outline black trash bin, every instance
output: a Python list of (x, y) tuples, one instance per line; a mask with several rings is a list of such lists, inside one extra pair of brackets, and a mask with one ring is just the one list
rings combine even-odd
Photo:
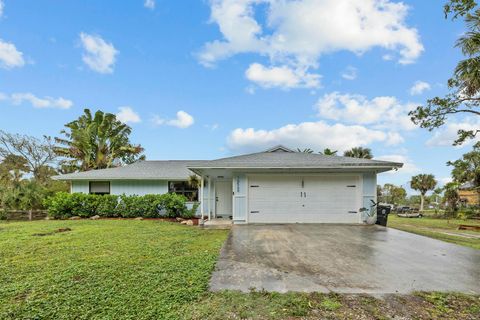
[(392, 207), (379, 205), (377, 208), (377, 219), (376, 224), (384, 226), (387, 226), (388, 215), (390, 214), (391, 208)]

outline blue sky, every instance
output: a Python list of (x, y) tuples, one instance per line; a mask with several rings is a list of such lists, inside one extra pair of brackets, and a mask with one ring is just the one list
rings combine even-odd
[(442, 182), (451, 175), (445, 161), (456, 159), (471, 147), (455, 148), (450, 145), (457, 129), (478, 126), (478, 120), (461, 117), (450, 119), (446, 127), (433, 133), (414, 127), (406, 117), (407, 111), (429, 98), (446, 92), (445, 84), (460, 56), (452, 44), (464, 30), (463, 24), (443, 19), (442, 4), (437, 1), (321, 0), (283, 1), (224, 0), (174, 1), (160, 0), (96, 1), (0, 0), (0, 128), (9, 132), (57, 136), (63, 125), (79, 116), (85, 107), (116, 113), (133, 128), (132, 141), (145, 147), (148, 159), (210, 159), (251, 151), (259, 151), (280, 143), (293, 147), (309, 147), (319, 152), (327, 147), (341, 151), (355, 145), (371, 147), (376, 158), (406, 162), (405, 168), (395, 173), (381, 175), (380, 181), (405, 185), (413, 173), (433, 173)]

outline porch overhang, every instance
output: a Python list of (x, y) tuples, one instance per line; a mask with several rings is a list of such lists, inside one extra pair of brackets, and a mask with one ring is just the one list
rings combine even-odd
[(327, 167), (248, 167), (243, 166), (233, 167), (188, 167), (189, 170), (201, 176), (208, 176), (214, 178), (231, 178), (236, 173), (276, 173), (280, 174), (285, 173), (361, 173), (365, 172), (380, 173), (392, 170), (398, 170), (402, 165), (397, 166), (349, 166)]

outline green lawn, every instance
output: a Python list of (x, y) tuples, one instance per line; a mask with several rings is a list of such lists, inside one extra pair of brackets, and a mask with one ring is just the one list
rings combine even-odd
[[(480, 297), (458, 294), (420, 293), (413, 295), (390, 295), (380, 299), (364, 295), (311, 294), (293, 293), (286, 294), (255, 292), (247, 294), (232, 292), (211, 293), (207, 291), (209, 277), (228, 232), (224, 230), (208, 230), (156, 221), (110, 220), (82, 221), (69, 221), (0, 222), (0, 319), (299, 319), (316, 319), (320, 318), (339, 319), (377, 319), (397, 317), (425, 319), (471, 319), (480, 318)], [(67, 231), (57, 232), (60, 228), (71, 228)]]
[(458, 226), (461, 224), (468, 225), (476, 225), (480, 226), (480, 220), (464, 220), (452, 219), (450, 220), (426, 217), (420, 218), (402, 218), (393, 214), (388, 217), (388, 227), (396, 228), (397, 229), (422, 235), (449, 242), (474, 248), (480, 249), (480, 232), (474, 231), (458, 230)]

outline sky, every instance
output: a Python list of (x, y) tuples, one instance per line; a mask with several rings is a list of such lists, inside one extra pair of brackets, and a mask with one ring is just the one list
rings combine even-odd
[(441, 1), (429, 0), (226, 0), (127, 0), (123, 1), (73, 0), (0, 0), (0, 129), (13, 133), (59, 136), (64, 124), (80, 116), (85, 108), (113, 113), (133, 128), (131, 140), (144, 146), (147, 159), (211, 159), (264, 150), (278, 144), (294, 148), (311, 148), (317, 152), (327, 148), (342, 152), (356, 146), (370, 147), (376, 159), (397, 161), (406, 164), (399, 171), (379, 175), (379, 182), (407, 186), (411, 176), (420, 173), (433, 173), (441, 184), (449, 180), (451, 170), (445, 162), (457, 159), (471, 148), (471, 143), (457, 148), (451, 145), (459, 128), (479, 127), (478, 119), (460, 116), (450, 118), (443, 128), (430, 132), (410, 123), (408, 112), (428, 99), (448, 92), (446, 83), (461, 55), (454, 42), (465, 30), (461, 21), (453, 22), (444, 18)]

